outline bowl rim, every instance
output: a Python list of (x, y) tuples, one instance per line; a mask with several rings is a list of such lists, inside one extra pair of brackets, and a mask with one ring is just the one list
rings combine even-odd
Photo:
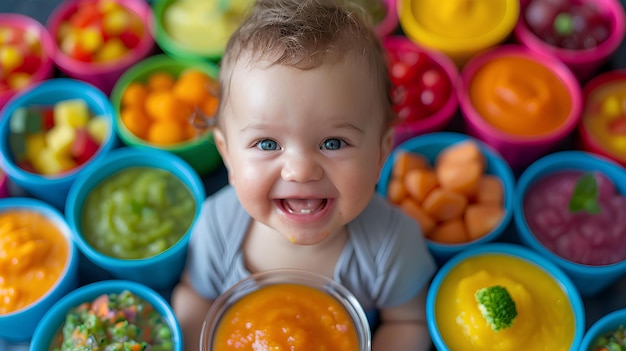
[(477, 143), (481, 149), (487, 161), (487, 168), (494, 167), (496, 175), (502, 180), (503, 184), (505, 197), (503, 206), (505, 210), (505, 214), (500, 223), (496, 228), (482, 237), (466, 243), (454, 244), (439, 243), (426, 238), (427, 245), (434, 254), (448, 257), (454, 254), (474, 247), (481, 246), (488, 242), (494, 240), (504, 233), (513, 218), (514, 208), (514, 198), (515, 180), (512, 170), (506, 161), (489, 145), (479, 140), (468, 135), (454, 132), (435, 132), (414, 137), (400, 144), (391, 153), (385, 161), (377, 185), (377, 191), (379, 195), (386, 197), (388, 184), (390, 179), (395, 156), (398, 153), (406, 151), (413, 151), (418, 148), (429, 145), (438, 144), (451, 145), (465, 141), (472, 141)]
[[(160, 314), (171, 330), (176, 351), (182, 351), (182, 331), (178, 320), (170, 304), (158, 293), (154, 289), (139, 283), (126, 280), (113, 279), (98, 281), (84, 285), (72, 291), (63, 297), (49, 309), (38, 324), (31, 341), (30, 350), (43, 350), (49, 347), (50, 340), (41, 340), (47, 333), (51, 332), (50, 326), (58, 320), (60, 326), (63, 322), (64, 317), (70, 309), (77, 306), (81, 303), (91, 301), (102, 294), (117, 293), (127, 290), (140, 297), (152, 305), (155, 310)], [(53, 336), (58, 332), (54, 331)]]
[[(38, 184), (44, 187), (53, 187), (73, 181), (82, 170), (88, 165), (102, 159), (108, 152), (116, 146), (117, 138), (114, 131), (115, 127), (114, 111), (108, 97), (99, 89), (89, 83), (71, 78), (53, 78), (39, 82), (20, 92), (5, 105), (0, 112), (3, 118), (0, 119), (0, 136), (7, 137), (0, 141), (0, 163), (7, 176), (19, 183)], [(87, 163), (78, 166), (71, 170), (57, 175), (44, 175), (27, 171), (21, 168), (16, 164), (8, 143), (10, 114), (19, 107), (33, 104), (32, 100), (36, 99), (43, 95), (55, 96), (61, 90), (72, 92), (76, 98), (89, 101), (99, 106), (104, 112), (96, 115), (109, 119), (111, 124), (106, 138), (101, 144), (99, 149)], [(54, 97), (55, 102), (65, 101)]]
[(397, 130), (413, 134), (421, 134), (434, 131), (437, 129), (442, 128), (452, 120), (458, 108), (458, 97), (454, 88), (460, 76), (459, 70), (452, 60), (446, 55), (441, 52), (427, 48), (417, 43), (402, 35), (391, 35), (382, 39), (385, 50), (395, 50), (398, 48), (404, 48), (424, 53), (438, 66), (443, 70), (450, 81), (451, 86), (450, 95), (441, 109), (434, 113), (422, 119), (408, 123), (398, 123), (393, 127)]
[[(582, 112), (583, 105), (582, 100), (582, 90), (577, 79), (569, 68), (556, 58), (537, 53), (519, 44), (505, 44), (479, 54), (471, 58), (463, 68), (456, 89), (463, 118), (484, 133), (488, 133), (491, 138), (516, 144), (520, 146), (538, 146), (550, 141), (560, 140), (566, 136), (578, 125)], [(493, 126), (483, 118), (474, 107), (469, 94), (469, 88), (474, 75), (486, 64), (495, 59), (505, 58), (507, 57), (517, 57), (527, 59), (537, 63), (549, 69), (559, 81), (563, 84), (570, 95), (572, 104), (570, 112), (561, 126), (550, 133), (533, 136), (521, 136), (505, 132)]]
[(145, 31), (136, 47), (131, 50), (121, 57), (114, 60), (100, 63), (94, 62), (84, 62), (77, 60), (66, 54), (59, 48), (59, 44), (55, 38), (62, 21), (66, 19), (75, 12), (79, 4), (87, 2), (95, 2), (99, 0), (62, 0), (52, 11), (48, 17), (45, 26), (50, 34), (55, 48), (55, 54), (53, 58), (54, 63), (62, 69), (71, 72), (82, 75), (90, 76), (106, 74), (129, 66), (140, 58), (144, 57), (150, 53), (154, 46), (154, 17), (151, 8), (147, 1), (139, 0), (113, 0), (127, 10), (132, 12), (140, 18), (144, 26)]
[[(591, 152), (610, 158), (626, 167), (626, 156), (623, 156), (616, 152), (608, 149), (600, 144), (595, 136), (587, 130), (585, 121), (594, 117), (588, 115), (584, 109), (581, 116), (581, 121), (578, 126), (578, 131), (584, 144), (590, 148)], [(626, 83), (626, 68), (619, 68), (604, 72), (590, 79), (583, 87), (583, 97), (584, 101), (588, 101), (593, 94), (595, 89), (615, 83), (622, 82)]]
[(595, 340), (601, 335), (616, 329), (621, 325), (626, 326), (626, 308), (621, 308), (612, 311), (609, 313), (602, 316), (592, 324), (590, 328), (586, 332), (581, 342), (580, 349), (582, 351), (587, 351)]
[(412, 8), (415, 6), (416, 0), (397, 0), (398, 4), (399, 23), (406, 34), (413, 40), (445, 52), (449, 52), (453, 54), (468, 54), (468, 51), (474, 51), (484, 49), (492, 46), (507, 38), (512, 32), (519, 16), (520, 9), (519, 0), (507, 0), (503, 1), (506, 8), (499, 23), (495, 26), (479, 36), (471, 38), (454, 38), (444, 35), (438, 35), (421, 25), (415, 16)]
[(446, 278), (449, 272), (465, 260), (484, 255), (505, 255), (524, 260), (534, 265), (545, 272), (561, 287), (564, 293), (568, 298), (573, 312), (575, 325), (575, 331), (570, 350), (577, 350), (583, 337), (586, 326), (586, 313), (582, 298), (573, 282), (565, 272), (555, 264), (530, 249), (518, 244), (510, 243), (487, 243), (487, 244), (475, 247), (459, 253), (446, 262), (438, 271), (435, 275), (432, 281), (427, 295), (426, 308), (428, 323), (428, 328), (434, 344), (438, 349), (447, 350), (447, 347), (439, 332), (439, 329), (435, 315), (435, 306), (439, 289), (442, 283)]
[(74, 279), (72, 276), (72, 270), (76, 269), (78, 265), (78, 252), (75, 244), (72, 238), (72, 232), (63, 215), (60, 211), (47, 202), (38, 199), (27, 197), (9, 197), (0, 199), (0, 213), (19, 211), (26, 211), (38, 213), (44, 217), (59, 231), (64, 238), (68, 249), (68, 254), (63, 269), (55, 281), (46, 292), (27, 305), (19, 309), (9, 313), (1, 314), (0, 318), (10, 318), (30, 313), (38, 308), (40, 303), (46, 300), (56, 291), (62, 287), (62, 283), (67, 279)]
[(114, 113), (115, 125), (115, 131), (125, 143), (155, 149), (159, 149), (177, 152), (183, 152), (192, 149), (200, 143), (204, 143), (212, 140), (212, 131), (208, 131), (202, 136), (198, 138), (171, 145), (159, 145), (153, 144), (137, 136), (130, 131), (121, 120), (121, 98), (126, 88), (140, 76), (163, 69), (167, 70), (171, 68), (183, 70), (191, 68), (196, 68), (207, 74), (217, 82), (219, 71), (217, 65), (209, 61), (205, 61), (182, 58), (173, 58), (165, 54), (158, 54), (146, 58), (132, 65), (129, 69), (124, 72), (116, 82), (111, 92), (110, 99)]
[[(530, 1), (522, 4), (519, 18), (513, 31), (516, 39), (521, 43), (538, 52), (543, 52), (560, 59), (567, 63), (579, 64), (591, 62), (600, 60), (608, 56), (618, 48), (624, 38), (626, 26), (626, 19), (623, 6), (619, 0), (593, 0), (592, 2), (606, 9), (611, 18), (611, 31), (609, 37), (594, 50), (571, 50), (553, 46), (546, 43), (531, 31), (526, 22), (523, 14)], [(583, 2), (590, 2), (589, 0)]]
[(236, 283), (215, 299), (205, 317), (201, 331), (200, 344), (204, 350), (208, 343), (212, 341), (212, 337), (220, 323), (220, 319), (232, 305), (248, 294), (268, 286), (286, 284), (292, 284), (310, 287), (326, 293), (342, 306), (353, 322), (361, 350), (369, 350), (371, 345), (371, 333), (368, 319), (366, 314), (357, 298), (345, 286), (331, 278), (317, 273), (300, 269), (288, 268), (280, 268), (252, 273)]
[[(546, 176), (538, 174), (549, 168), (548, 174), (557, 173), (561, 166), (566, 166), (570, 169), (583, 169), (579, 166), (584, 163), (592, 166), (596, 169), (607, 169), (614, 173), (621, 173), (626, 180), (626, 170), (615, 162), (606, 158), (583, 151), (575, 150), (568, 150), (555, 152), (542, 157), (537, 160), (524, 170), (518, 179), (515, 189), (514, 222), (519, 236), (531, 248), (556, 265), (569, 272), (582, 273), (588, 274), (592, 272), (598, 273), (615, 274), (626, 271), (626, 259), (618, 262), (606, 265), (590, 265), (574, 262), (564, 258), (545, 247), (532, 233), (528, 225), (524, 214), (523, 203), (526, 192), (536, 181)], [(617, 184), (617, 181), (601, 170), (604, 174)]]
[(376, 25), (374, 29), (376, 34), (381, 38), (391, 35), (395, 30), (399, 24), (398, 12), (397, 7), (397, 0), (380, 0), (384, 3), (386, 11), (385, 17)]
[[(177, 155), (162, 150), (125, 146), (111, 151), (99, 162), (89, 164), (70, 187), (65, 207), (65, 217), (72, 231), (73, 237), (79, 249), (88, 259), (92, 260), (102, 267), (126, 267), (132, 270), (168, 260), (182, 250), (186, 250), (194, 223), (201, 213), (202, 203), (206, 196), (203, 183), (198, 174), (189, 164)], [(195, 201), (195, 212), (193, 222), (179, 240), (164, 251), (156, 255), (139, 259), (124, 259), (106, 255), (93, 247), (86, 241), (82, 234), (81, 220), (84, 202), (92, 188), (96, 187), (112, 175), (133, 167), (143, 167), (164, 169), (181, 181), (190, 192)], [(137, 160), (137, 163), (129, 166), (123, 164), (129, 160)], [(159, 160), (159, 166), (155, 165), (151, 160)], [(92, 186), (86, 186), (93, 181)]]

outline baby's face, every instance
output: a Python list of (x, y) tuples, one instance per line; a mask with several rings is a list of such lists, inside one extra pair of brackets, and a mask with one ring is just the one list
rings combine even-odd
[(221, 115), (222, 129), (216, 130), (215, 137), (225, 163), (229, 170), (229, 181), (236, 189), (240, 201), (253, 218), (272, 228), (294, 243), (312, 245), (339, 231), (362, 211), (371, 198), (383, 163), (391, 148), (392, 135), (385, 127), (381, 93), (366, 64), (357, 60), (347, 60), (343, 63), (327, 64), (311, 70), (275, 65), (270, 67), (237, 65), (233, 70), (228, 99)]

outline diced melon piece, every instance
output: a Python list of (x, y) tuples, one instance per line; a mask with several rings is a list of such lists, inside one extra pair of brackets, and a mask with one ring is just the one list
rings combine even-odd
[(48, 148), (44, 148), (32, 161), (33, 165), (38, 172), (44, 175), (55, 175), (69, 170), (75, 167), (76, 165), (73, 159), (68, 155), (59, 155), (55, 154), (52, 150)]
[(130, 14), (122, 8), (117, 8), (111, 10), (105, 14), (102, 20), (103, 30), (108, 34), (112, 36), (118, 35), (125, 31), (129, 26), (131, 22)]
[(107, 137), (110, 130), (109, 122), (107, 117), (102, 116), (96, 116), (90, 119), (86, 127), (89, 134), (94, 140), (100, 144), (102, 144)]
[(25, 137), (26, 147), (26, 159), (32, 162), (37, 155), (46, 147), (45, 134), (44, 132), (40, 132), (42, 133), (30, 134)]
[(13, 70), (22, 64), (24, 57), (20, 50), (16, 46), (10, 45), (0, 46), (0, 65), (5, 72), (11, 71)]
[(67, 100), (61, 101), (54, 105), (54, 119), (55, 125), (64, 124), (76, 128), (85, 126), (90, 118), (90, 112), (86, 102), (81, 99), (71, 99)]
[(94, 59), (98, 62), (112, 61), (120, 58), (126, 54), (129, 50), (120, 39), (115, 39), (115, 38), (106, 42), (96, 54)]
[(70, 126), (63, 124), (57, 124), (46, 133), (46, 144), (52, 153), (56, 155), (70, 155), (71, 146), (76, 138), (76, 130)]
[(9, 87), (14, 90), (18, 90), (23, 88), (27, 86), (31, 79), (31, 75), (27, 73), (23, 72), (13, 72), (7, 79)]
[(104, 38), (102, 36), (100, 29), (95, 27), (89, 27), (83, 29), (80, 33), (79, 42), (82, 48), (89, 53), (93, 53), (97, 50), (102, 46), (104, 42)]

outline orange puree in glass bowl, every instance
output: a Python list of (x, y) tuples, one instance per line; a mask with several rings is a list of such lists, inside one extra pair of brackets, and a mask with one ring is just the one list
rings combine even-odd
[(494, 59), (484, 64), (476, 73), (470, 82), (468, 90), (471, 102), (474, 108), (483, 119), (496, 128), (504, 132), (518, 136), (531, 137), (545, 135), (553, 132), (563, 126), (571, 112), (572, 106), (572, 99), (567, 87), (548, 67), (535, 60), (529, 58), (516, 56), (507, 56)]
[(262, 288), (244, 297), (232, 306), (222, 318), (222, 322), (218, 328), (212, 350), (256, 350), (258, 345), (263, 345), (264, 350), (359, 350), (359, 342), (353, 322), (347, 311), (334, 298), (315, 288), (296, 284), (278, 284)]
[(14, 312), (27, 306), (42, 297), (55, 284), (65, 267), (69, 253), (69, 246), (65, 237), (54, 223), (41, 214), (26, 210), (12, 210), (0, 213), (0, 315)]

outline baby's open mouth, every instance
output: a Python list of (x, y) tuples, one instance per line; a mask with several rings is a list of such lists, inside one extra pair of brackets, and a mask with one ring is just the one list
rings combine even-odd
[(282, 199), (281, 201), (282, 205), (289, 214), (295, 214), (306, 215), (318, 212), (325, 207), (328, 201), (327, 199)]

